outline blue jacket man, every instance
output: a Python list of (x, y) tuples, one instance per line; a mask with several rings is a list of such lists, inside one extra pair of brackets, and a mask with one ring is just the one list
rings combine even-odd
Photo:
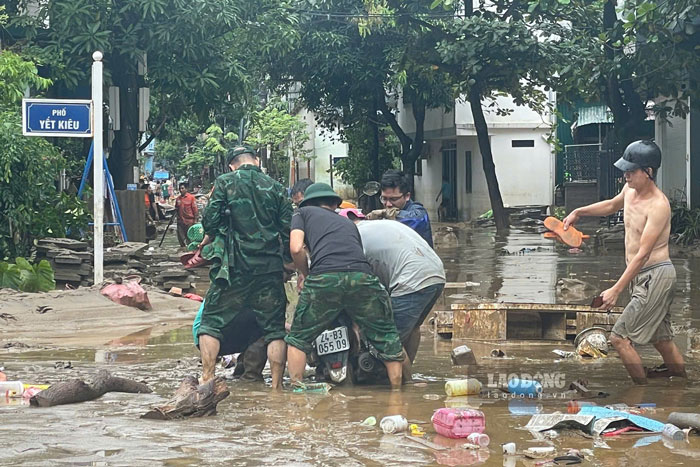
[(394, 169), (390, 169), (383, 174), (381, 181), (381, 196), (380, 200), (386, 209), (397, 208), (399, 211), (396, 216), (396, 220), (408, 226), (418, 233), (432, 248), (433, 242), (430, 220), (427, 211), (421, 203), (411, 200), (410, 184), (406, 175), (402, 172)]

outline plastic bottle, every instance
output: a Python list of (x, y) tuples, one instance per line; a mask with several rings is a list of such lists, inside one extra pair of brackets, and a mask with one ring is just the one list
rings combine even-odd
[(676, 441), (681, 441), (686, 439), (685, 433), (679, 428), (674, 425), (667, 423), (664, 427), (662, 435), (667, 438)]
[(21, 397), (23, 393), (24, 389), (24, 384), (20, 381), (0, 381), (0, 396), (13, 397)]
[(484, 433), (471, 433), (467, 438), (470, 443), (482, 447), (486, 447), (490, 444), (490, 439), (488, 435)]
[(567, 413), (572, 414), (577, 414), (582, 407), (587, 406), (594, 406), (598, 405), (593, 402), (581, 401), (572, 400), (567, 403)]
[(392, 434), (404, 431), (408, 428), (408, 422), (403, 416), (399, 415), (394, 415), (392, 416), (388, 416), (383, 418), (380, 423), (380, 426), (384, 433), (388, 434)]
[(482, 386), (478, 380), (473, 378), (468, 378), (468, 379), (448, 381), (445, 384), (445, 391), (447, 395), (451, 397), (456, 396), (473, 395), (477, 395), (480, 393)]
[(542, 393), (542, 387), (540, 383), (536, 381), (516, 378), (512, 378), (512, 379), (508, 381), (508, 391), (512, 394), (523, 396), (528, 396), (535, 397)]

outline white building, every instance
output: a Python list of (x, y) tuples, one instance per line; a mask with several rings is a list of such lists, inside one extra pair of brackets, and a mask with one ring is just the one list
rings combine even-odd
[[(316, 120), (314, 113), (305, 108), (301, 108), (296, 115), (306, 123), (306, 131), (310, 138), (304, 148), (309, 151), (309, 161), (298, 160), (297, 175), (295, 179), (309, 178), (316, 182), (324, 182), (332, 186), (334, 190), (346, 199), (353, 198), (353, 187), (345, 184), (336, 173), (331, 173), (331, 165), (339, 159), (348, 156), (348, 144), (341, 141), (337, 131), (321, 127)], [(295, 181), (291, 180), (291, 185)]]
[[(426, 111), (425, 132), (426, 149), (416, 168), (417, 175), (414, 183), (415, 199), (423, 203), (428, 210), (431, 218), (437, 219), (437, 208), (439, 204), (435, 199), (442, 186), (443, 176), (451, 185), (455, 194), (453, 212), (459, 220), (468, 220), (479, 216), (491, 208), (474, 122), (469, 103), (461, 100), (456, 102), (453, 112), (445, 112), (439, 109)], [(526, 107), (516, 106), (509, 97), (499, 97), (495, 100), (499, 108), (512, 110), (509, 115), (499, 117), (494, 109), (485, 106), (484, 111), (488, 126), (496, 172), (504, 204), (511, 206), (548, 206), (553, 204), (555, 177), (555, 156), (552, 145), (548, 141), (554, 119), (549, 113), (542, 115)], [(415, 133), (415, 122), (411, 110), (399, 102), (399, 124), (410, 135)]]
[(700, 112), (695, 108), (691, 107), (691, 111), (685, 118), (677, 117), (670, 117), (666, 120), (657, 118), (655, 122), (655, 140), (662, 152), (662, 164), (657, 179), (657, 183), (669, 199), (687, 204), (688, 207), (700, 207), (700, 135)]

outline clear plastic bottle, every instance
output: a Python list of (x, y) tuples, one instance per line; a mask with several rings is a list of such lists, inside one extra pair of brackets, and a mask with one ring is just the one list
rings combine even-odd
[(24, 391), (24, 384), (20, 381), (0, 381), (0, 396), (11, 397), (21, 397)]
[(445, 391), (447, 395), (451, 397), (455, 396), (474, 395), (478, 395), (481, 391), (482, 385), (477, 379), (471, 378), (466, 379), (449, 381), (445, 382)]
[(394, 415), (392, 416), (388, 416), (383, 418), (380, 423), (380, 426), (384, 433), (388, 434), (392, 434), (404, 431), (408, 428), (408, 423), (406, 419), (401, 415)]
[(684, 431), (674, 425), (667, 423), (664, 427), (662, 432), (663, 436), (669, 439), (676, 441), (681, 441), (686, 439), (686, 435), (685, 435)]
[(470, 443), (482, 447), (486, 447), (490, 444), (490, 439), (488, 435), (484, 433), (471, 433), (467, 438)]

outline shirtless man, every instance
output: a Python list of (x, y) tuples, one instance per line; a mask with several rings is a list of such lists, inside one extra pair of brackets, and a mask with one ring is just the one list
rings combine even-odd
[[(668, 199), (656, 185), (654, 179), (661, 164), (661, 152), (658, 146), (650, 141), (637, 141), (630, 144), (615, 166), (623, 171), (626, 183), (621, 192), (612, 199), (575, 209), (564, 220), (564, 230), (573, 225), (581, 216), (608, 216), (624, 208), (626, 269), (622, 275), (612, 287), (602, 292), (602, 308), (610, 310), (615, 304), (620, 294), (626, 287), (631, 286), (631, 300), (614, 326), (610, 338), (612, 344), (619, 354), (628, 372), (636, 384), (646, 384), (647, 377), (664, 376), (686, 376), (683, 358), (674, 342), (670, 322), (670, 307), (673, 297), (676, 278), (675, 270), (669, 258), (668, 244), (670, 229), (671, 210)], [(642, 345), (652, 343), (664, 360), (666, 370), (658, 372), (645, 369), (633, 344)]]

